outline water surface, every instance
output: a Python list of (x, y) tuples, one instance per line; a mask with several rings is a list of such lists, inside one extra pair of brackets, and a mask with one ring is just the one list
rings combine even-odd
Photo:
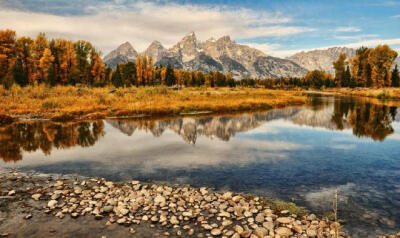
[(48, 121), (20, 122), (0, 128), (0, 166), (51, 173), (74, 174), (103, 177), (116, 181), (130, 179), (138, 179), (144, 181), (164, 181), (195, 186), (206, 186), (221, 190), (247, 192), (274, 197), (302, 205), (321, 215), (331, 213), (335, 189), (340, 190), (339, 217), (344, 220), (346, 229), (354, 237), (375, 237), (379, 234), (392, 233), (400, 230), (400, 112), (395, 102), (382, 102), (375, 100), (340, 97), (324, 97), (312, 96), (306, 106), (274, 110), (266, 112), (237, 115), (193, 117), (152, 120), (148, 119), (134, 120), (104, 120), (85, 122), (53, 123)]

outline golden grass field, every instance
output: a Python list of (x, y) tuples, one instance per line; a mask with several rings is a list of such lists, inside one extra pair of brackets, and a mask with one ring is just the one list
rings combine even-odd
[(300, 105), (306, 102), (304, 91), (295, 91), (241, 88), (186, 88), (177, 91), (162, 87), (154, 87), (138, 88), (134, 87), (114, 89), (110, 87), (98, 88), (79, 88), (71, 86), (58, 86), (50, 88), (44, 85), (23, 87), (13, 86), (9, 91), (0, 87), (0, 122), (5, 120), (9, 117), (16, 118), (37, 118), (58, 120), (87, 119), (110, 117), (139, 116), (153, 116), (174, 115), (207, 112), (216, 113), (261, 110), (294, 105)]
[(382, 88), (378, 89), (368, 88), (353, 88), (355, 89), (347, 88), (330, 88), (323, 91), (328, 92), (333, 92), (342, 94), (346, 95), (357, 96), (366, 97), (370, 97), (382, 99), (400, 99), (400, 88)]

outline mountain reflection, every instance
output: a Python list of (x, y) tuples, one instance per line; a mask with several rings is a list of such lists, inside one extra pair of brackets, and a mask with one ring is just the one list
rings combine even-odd
[[(274, 110), (263, 113), (247, 114), (236, 116), (215, 116), (192, 118), (179, 118), (163, 120), (106, 120), (108, 124), (131, 137), (136, 131), (144, 131), (150, 133), (156, 137), (160, 137), (166, 130), (172, 131), (181, 137), (186, 143), (195, 144), (198, 137), (206, 137), (212, 139), (217, 138), (225, 142), (240, 132), (245, 132), (258, 127), (266, 122), (279, 119), (284, 119), (298, 125), (325, 128), (331, 130), (353, 129), (353, 134), (359, 137), (366, 137), (381, 141), (394, 132), (392, 122), (396, 120), (397, 112), (397, 107), (389, 106), (366, 99), (338, 98), (326, 97), (310, 97), (307, 106), (303, 107)], [(0, 156), (5, 162), (22, 160), (23, 156), (23, 151), (30, 152), (41, 150), (44, 154), (49, 155), (53, 148), (60, 149), (66, 149), (76, 146), (87, 147), (92, 146), (105, 134), (104, 121), (63, 123), (55, 123), (47, 121), (32, 121), (30, 122), (19, 122), (0, 128)]]
[(33, 152), (40, 149), (44, 154), (49, 155), (51, 152), (52, 148), (61, 149), (67, 149), (74, 146), (88, 147), (94, 145), (98, 139), (104, 135), (104, 121), (88, 122), (60, 123), (55, 123), (44, 121), (36, 121), (34, 122), (19, 122), (4, 127), (0, 127), (0, 156), (5, 162), (21, 160), (23, 151), (29, 152)]

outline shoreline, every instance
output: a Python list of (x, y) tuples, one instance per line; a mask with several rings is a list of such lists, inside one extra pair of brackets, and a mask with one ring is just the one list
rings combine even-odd
[[(44, 236), (46, 232), (50, 234), (59, 234), (56, 228), (52, 230), (43, 224), (49, 223), (60, 229), (65, 229), (72, 234), (85, 235), (89, 238), (94, 232), (98, 238), (101, 232), (113, 238), (117, 233), (124, 236), (151, 237), (181, 236), (186, 237), (273, 237), (278, 234), (282, 237), (297, 236), (315, 237), (319, 235), (323, 237), (333, 237), (337, 228), (341, 238), (346, 235), (340, 231), (340, 225), (325, 218), (320, 218), (291, 203), (280, 202), (278, 207), (276, 200), (250, 195), (228, 192), (216, 192), (204, 187), (200, 188), (152, 183), (142, 183), (138, 181), (128, 181), (115, 183), (100, 179), (68, 175), (56, 175), (15, 172), (9, 169), (0, 170), (0, 210), (0, 214), (7, 217), (0, 219), (0, 227), (3, 237), (22, 237), (29, 234), (33, 235)], [(34, 223), (40, 221), (34, 229), (31, 224), (17, 229), (22, 223)], [(89, 224), (90, 229), (84, 225)], [(64, 228), (58, 227), (62, 224)]]

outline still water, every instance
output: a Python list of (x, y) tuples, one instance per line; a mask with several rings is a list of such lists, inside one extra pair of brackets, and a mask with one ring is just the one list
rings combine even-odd
[(147, 181), (166, 181), (172, 183), (211, 187), (217, 190), (230, 190), (274, 197), (299, 204), (320, 215), (329, 214), (332, 210), (332, 204), (335, 189), (339, 190), (339, 217), (345, 221), (345, 228), (354, 237), (368, 237), (400, 231), (400, 111), (396, 106), (399, 102), (382, 102), (375, 100), (344, 97), (329, 97), (311, 96), (306, 106), (239, 115), (192, 117), (152, 120), (110, 120), (86, 122), (54, 123), (46, 121), (22, 122), (0, 127), (0, 166), (49, 173), (74, 174), (103, 177), (114, 181), (132, 179)]

